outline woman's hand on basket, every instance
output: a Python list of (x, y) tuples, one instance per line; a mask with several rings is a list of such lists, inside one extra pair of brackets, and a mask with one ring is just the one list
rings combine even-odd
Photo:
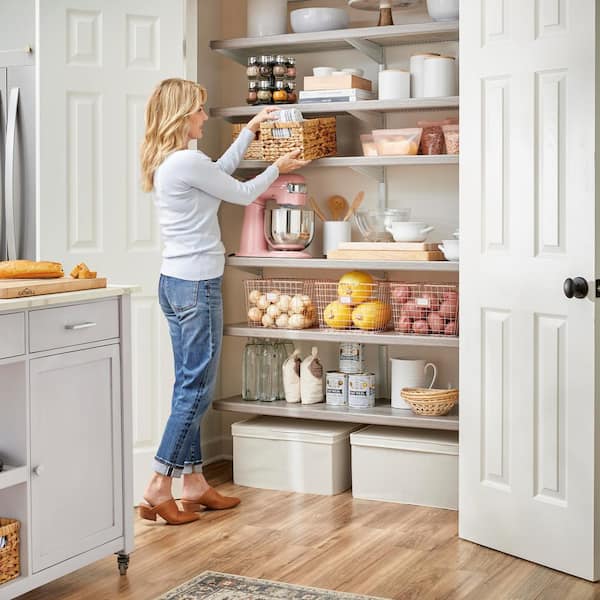
[(255, 134), (260, 128), (260, 124), (264, 121), (271, 120), (275, 120), (277, 117), (276, 112), (279, 111), (279, 107), (275, 106), (265, 106), (261, 111), (250, 120), (246, 126), (249, 129)]
[(301, 152), (300, 148), (284, 155), (277, 159), (274, 163), (278, 168), (280, 174), (288, 173), (306, 166), (312, 161), (308, 160), (300, 160), (298, 157)]

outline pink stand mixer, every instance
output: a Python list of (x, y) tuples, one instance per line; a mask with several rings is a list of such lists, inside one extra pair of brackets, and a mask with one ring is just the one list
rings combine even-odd
[(304, 208), (307, 200), (305, 179), (299, 175), (287, 174), (279, 177), (266, 192), (245, 208), (240, 247), (237, 256), (258, 257), (311, 258), (310, 254), (304, 251), (314, 238), (314, 214), (312, 210)]

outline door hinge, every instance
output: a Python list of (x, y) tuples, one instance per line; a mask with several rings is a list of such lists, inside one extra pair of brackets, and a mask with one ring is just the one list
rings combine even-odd
[(187, 46), (186, 39), (183, 39), (182, 44), (182, 48), (183, 56), (185, 59), (187, 52)]

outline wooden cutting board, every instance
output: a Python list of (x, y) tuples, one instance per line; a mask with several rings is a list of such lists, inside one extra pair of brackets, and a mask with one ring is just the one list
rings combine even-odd
[(337, 250), (358, 250), (362, 251), (366, 250), (383, 251), (438, 251), (438, 243), (416, 242), (345, 242), (339, 244)]
[(383, 250), (379, 251), (373, 250), (334, 250), (327, 254), (327, 259), (348, 260), (357, 260), (400, 261), (442, 261), (446, 259), (441, 251), (399, 251)]
[(74, 279), (70, 277), (62, 277), (64, 278), (46, 279), (0, 279), (0, 299), (10, 299), (74, 291), (103, 288), (107, 286), (107, 278), (81, 279)]

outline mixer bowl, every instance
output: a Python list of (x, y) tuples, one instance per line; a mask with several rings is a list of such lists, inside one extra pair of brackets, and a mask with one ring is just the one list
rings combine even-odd
[(278, 205), (274, 207), (265, 210), (265, 237), (269, 246), (272, 250), (291, 251), (302, 251), (312, 242), (314, 235), (314, 211), (293, 206), (286, 206)]
[(400, 221), (408, 221), (410, 217), (411, 211), (409, 207), (402, 209), (372, 209), (360, 210), (355, 213), (355, 221), (359, 230), (365, 241), (372, 242), (393, 242), (394, 240), (392, 236), (386, 228), (391, 227), (393, 222)]

